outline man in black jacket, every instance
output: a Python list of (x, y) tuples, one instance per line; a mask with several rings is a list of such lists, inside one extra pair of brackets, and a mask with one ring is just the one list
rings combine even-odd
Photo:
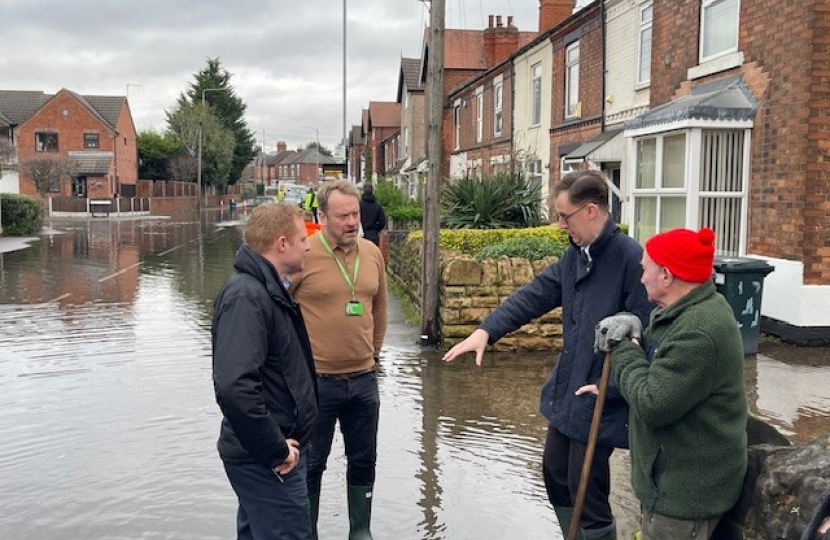
[(316, 376), (309, 340), (300, 310), (289, 294), (287, 276), (302, 269), (305, 256), (310, 247), (300, 209), (283, 203), (258, 206), (249, 218), (244, 232), (245, 244), (237, 251), (233, 274), (215, 299), (212, 329), (214, 390), (223, 415), (218, 448), (228, 477), (239, 501), (237, 520), (238, 539), (309, 540), (312, 536), (306, 482), (305, 447), (318, 414)]
[(371, 184), (365, 183), (363, 189), (363, 193), (360, 202), (361, 225), (363, 230), (364, 237), (372, 242), (376, 245), (379, 245), (379, 233), (386, 225), (386, 217), (383, 209), (380, 203), (376, 199), (373, 193), (373, 188)]
[[(548, 495), (564, 534), (568, 531), (583, 464), (592, 414), (596, 398), (587, 388), (599, 382), (604, 356), (593, 351), (595, 325), (602, 319), (621, 311), (635, 313), (645, 325), (652, 307), (640, 282), (642, 249), (636, 241), (619, 231), (609, 213), (609, 181), (598, 171), (580, 170), (565, 175), (553, 188), (554, 206), (559, 227), (568, 232), (571, 245), (558, 261), (549, 266), (529, 284), (516, 292), (486, 318), (472, 334), (447, 352), (443, 359), (449, 362), (465, 352), (475, 352), (479, 366), (486, 347), (530, 321), (558, 307), (562, 308), (564, 345), (549, 380), (542, 391), (540, 410), (549, 422), (543, 460), (543, 474)], [(616, 385), (609, 387), (580, 522), (581, 538), (588, 540), (616, 540), (616, 527), (609, 503), (610, 483), (609, 458), (615, 447), (627, 447), (628, 408)]]

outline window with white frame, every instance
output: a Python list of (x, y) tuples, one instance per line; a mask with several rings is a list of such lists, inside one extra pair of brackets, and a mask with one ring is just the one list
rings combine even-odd
[(503, 115), (502, 117), (503, 87), (502, 82), (499, 82), (494, 85), (493, 95), (494, 107), (494, 136), (500, 136), (502, 133), (502, 129)]
[(484, 97), (482, 92), (478, 92), (476, 96), (476, 141), (480, 143), (483, 139), (484, 127), (483, 129), (484, 119), (483, 109), (484, 107)]
[(701, 19), (700, 62), (705, 61), (723, 54), (737, 51), (739, 23), (740, 0), (702, 0)]
[(638, 85), (645, 86), (650, 82), (650, 72), (652, 49), (652, 30), (653, 8), (652, 4), (648, 3), (640, 8), (639, 15), (639, 43), (638, 66), (638, 72), (637, 81)]
[(635, 140), (636, 160), (633, 193), (633, 235), (641, 244), (659, 232), (682, 227), (696, 229), (707, 226), (716, 232), (716, 252), (726, 255), (740, 255), (746, 220), (746, 176), (748, 169), (747, 130), (693, 129), (640, 138)]
[(454, 145), (454, 149), (460, 148), (460, 141), (461, 119), (461, 108), (459, 104), (454, 107), (454, 139), (455, 143)]
[(566, 89), (565, 96), (565, 113), (566, 117), (571, 118), (581, 116), (581, 112), (579, 108), (579, 66), (580, 46), (578, 41), (567, 47), (566, 52), (566, 58), (565, 85)]
[(531, 113), (530, 124), (535, 126), (541, 124), (542, 80), (542, 70), (541, 63), (536, 63), (531, 68)]

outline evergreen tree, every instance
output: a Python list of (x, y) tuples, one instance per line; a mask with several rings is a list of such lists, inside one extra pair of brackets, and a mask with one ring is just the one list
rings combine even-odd
[[(226, 179), (213, 176), (205, 176), (207, 182), (218, 185), (234, 184), (240, 179), (245, 166), (249, 164), (255, 155), (253, 135), (244, 119), (244, 114), (247, 106), (236, 94), (230, 83), (231, 75), (222, 65), (218, 58), (208, 58), (206, 67), (194, 75), (194, 79), (186, 92), (180, 95), (178, 103), (180, 109), (183, 102), (194, 104), (201, 103), (204, 91), (204, 101), (208, 108), (219, 120), (223, 127), (231, 132), (233, 137), (233, 157)], [(221, 171), (216, 170), (211, 173), (216, 174)]]

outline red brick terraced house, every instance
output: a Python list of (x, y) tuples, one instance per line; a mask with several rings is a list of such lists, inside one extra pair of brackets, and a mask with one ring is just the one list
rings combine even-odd
[[(514, 80), (511, 57), (518, 49), (532, 41), (537, 36), (536, 32), (520, 32), (513, 24), (511, 16), (506, 17), (506, 24), (500, 16), (489, 15), (487, 28), (482, 33), (482, 45), (486, 70), (451, 91), (446, 102), (451, 106), (445, 109), (445, 124), (450, 123), (450, 132), (443, 137), (445, 142), (444, 153), (449, 156), (449, 173), (450, 177), (471, 176), (482, 177), (510, 171), (513, 165), (512, 146), (512, 120)], [(455, 55), (457, 51), (447, 50)]]
[[(386, 162), (384, 154), (383, 141), (400, 130), (400, 104), (396, 102), (370, 102), (364, 134), (366, 138), (366, 145), (370, 149), (372, 169), (372, 178), (364, 178), (364, 181), (375, 180), (381, 177), (387, 176)], [(392, 172), (390, 167), (389, 172)]]
[(625, 123), (631, 183), (628, 221), (633, 235), (642, 242), (656, 232), (675, 227), (712, 227), (717, 235), (717, 253), (728, 256), (747, 256), (765, 261), (776, 268), (763, 282), (763, 304), (746, 306), (752, 324), (795, 343), (830, 343), (830, 6), (826, 0), (783, 2), (776, 0), (653, 0), (650, 90), (650, 111)]

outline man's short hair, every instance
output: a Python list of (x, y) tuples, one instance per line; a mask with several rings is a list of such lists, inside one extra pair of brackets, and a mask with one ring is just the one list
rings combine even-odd
[(255, 252), (261, 254), (268, 251), (273, 245), (277, 238), (284, 236), (288, 239), (289, 243), (294, 243), (297, 232), (296, 220), (302, 217), (302, 211), (299, 207), (284, 203), (276, 203), (272, 204), (264, 204), (254, 209), (249, 218), (245, 227), (244, 234), (245, 243)]
[(360, 195), (356, 187), (349, 180), (337, 180), (323, 183), (317, 193), (317, 198), (319, 210), (325, 213), (328, 208), (328, 200), (332, 192), (337, 191), (341, 193), (341, 194), (354, 196), (358, 200), (360, 199)]
[(577, 170), (566, 174), (554, 185), (553, 192), (553, 197), (556, 198), (561, 192), (567, 192), (571, 203), (576, 206), (581, 206), (585, 204), (592, 203), (607, 211), (609, 207), (608, 205), (609, 191), (607, 177), (601, 172), (594, 170)]

